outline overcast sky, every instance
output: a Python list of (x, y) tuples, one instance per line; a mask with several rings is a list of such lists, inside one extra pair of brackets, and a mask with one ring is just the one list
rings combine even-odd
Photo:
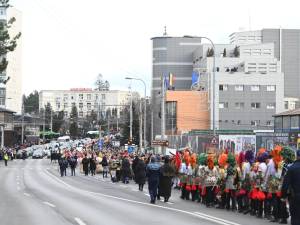
[[(191, 0), (82, 0), (10, 0), (12, 4), (23, 13), (23, 92), (28, 93), (35, 89), (68, 89), (74, 87), (92, 87), (97, 74), (101, 73), (111, 84), (111, 89), (127, 89), (129, 82), (124, 80), (125, 76), (134, 76), (146, 79), (149, 91), (151, 76), (151, 37), (163, 35), (163, 26), (167, 25), (167, 31), (169, 36), (198, 35), (206, 35), (212, 38), (214, 42), (228, 43), (228, 34), (243, 29), (247, 29), (276, 28), (300, 28), (300, 17), (298, 0), (211, 0), (207, 1)], [(133, 88), (140, 91), (142, 86), (137, 83)]]

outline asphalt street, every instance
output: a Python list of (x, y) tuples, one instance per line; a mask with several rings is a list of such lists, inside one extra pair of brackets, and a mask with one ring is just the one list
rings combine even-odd
[(138, 191), (138, 186), (133, 183), (126, 185), (119, 183), (112, 183), (109, 178), (104, 179), (99, 175), (92, 177), (85, 177), (77, 171), (77, 176), (71, 178), (69, 170), (67, 177), (60, 177), (57, 164), (51, 164), (49, 159), (27, 159), (26, 161), (18, 160), (10, 161), (8, 167), (4, 167), (3, 161), (0, 161), (0, 172), (1, 182), (0, 189), (1, 193), (0, 210), (0, 225), (7, 225), (99, 225), (103, 224), (116, 225), (150, 225), (154, 224), (191, 225), (251, 225), (255, 224), (259, 225), (270, 224), (267, 220), (259, 219), (249, 215), (245, 215), (230, 211), (207, 208), (201, 204), (179, 199), (179, 190), (173, 191), (170, 203), (166, 203), (158, 201), (156, 205), (150, 204), (146, 185), (143, 192)]

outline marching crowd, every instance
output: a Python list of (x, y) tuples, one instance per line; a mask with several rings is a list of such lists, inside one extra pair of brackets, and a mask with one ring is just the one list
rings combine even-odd
[(90, 173), (92, 177), (97, 172), (102, 172), (104, 179), (109, 173), (113, 182), (122, 182), (126, 184), (133, 180), (138, 184), (140, 192), (144, 189), (144, 185), (147, 181), (152, 205), (158, 198), (163, 197), (165, 202), (169, 200), (173, 187), (181, 190), (181, 199), (202, 203), (208, 207), (230, 210), (245, 214), (250, 214), (254, 216), (283, 224), (287, 224), (290, 213), (293, 225), (299, 225), (300, 207), (300, 151), (296, 152), (288, 147), (275, 146), (273, 150), (268, 152), (262, 147), (256, 154), (251, 150), (243, 151), (238, 154), (225, 150), (220, 153), (212, 152), (197, 154), (192, 152), (188, 149), (178, 152), (172, 156), (161, 156), (148, 154), (144, 155), (131, 155), (126, 152), (108, 150), (100, 152), (88, 151), (80, 152), (68, 151), (58, 160), (62, 176), (66, 175), (66, 169), (69, 165), (74, 176), (77, 161), (81, 171), (86, 175)]

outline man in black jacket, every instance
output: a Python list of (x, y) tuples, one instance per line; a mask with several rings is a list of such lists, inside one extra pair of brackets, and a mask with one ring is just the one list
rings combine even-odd
[(294, 163), (294, 164), (289, 167), (286, 175), (285, 175), (282, 187), (282, 196), (284, 200), (288, 195), (289, 194), (290, 211), (291, 217), (291, 224), (294, 225), (299, 225), (300, 223), (300, 150), (298, 150), (297, 153), (297, 159)]

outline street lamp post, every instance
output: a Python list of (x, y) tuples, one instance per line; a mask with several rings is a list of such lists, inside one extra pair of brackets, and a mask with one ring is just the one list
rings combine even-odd
[(146, 146), (146, 109), (147, 111), (146, 106), (147, 106), (146, 95), (147, 92), (146, 85), (145, 81), (139, 78), (127, 77), (124, 79), (131, 80), (136, 80), (142, 82), (144, 86), (144, 142), (143, 140), (144, 144), (144, 149)]
[(213, 71), (211, 72), (213, 72), (212, 76), (213, 74), (212, 81), (212, 93), (213, 91), (212, 96), (212, 115), (213, 113), (212, 118), (213, 116), (212, 120), (213, 124), (212, 122), (213, 129), (213, 133), (214, 137), (216, 134), (215, 117), (215, 66), (216, 60), (215, 56), (216, 52), (215, 50), (215, 46), (213, 42), (210, 38), (203, 36), (196, 36), (199, 38), (208, 40), (211, 44), (213, 49), (214, 54), (213, 55)]

